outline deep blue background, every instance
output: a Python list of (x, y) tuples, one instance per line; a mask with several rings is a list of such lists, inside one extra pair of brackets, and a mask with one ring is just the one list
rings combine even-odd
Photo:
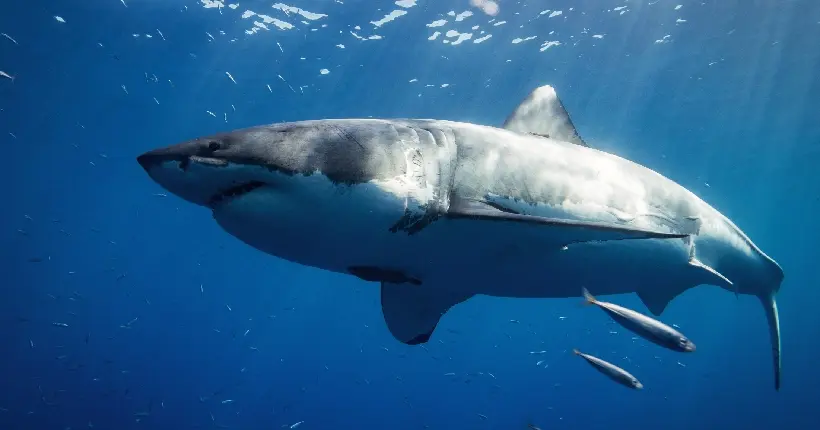
[[(756, 1), (500, 1), (502, 26), (494, 27), (482, 13), (432, 30), (424, 24), (470, 8), (467, 0), (422, 1), (406, 15), (377, 29), (370, 23), (396, 8), (391, 1), (303, 0), (290, 4), (329, 16), (306, 25), (270, 7), (271, 2), (241, 1), (239, 9), (205, 9), (197, 1), (119, 0), (1, 0), (0, 29), (20, 43), (0, 37), (0, 69), (18, 78), (0, 80), (0, 177), (4, 193), (0, 221), (0, 346), (0, 429), (171, 429), (202, 428), (273, 429), (303, 421), (301, 429), (524, 429), (528, 421), (543, 428), (719, 429), (820, 428), (818, 359), (820, 331), (818, 257), (820, 198), (820, 1)], [(577, 300), (473, 299), (449, 312), (426, 348), (402, 346), (389, 335), (382, 320), (376, 286), (348, 277), (290, 264), (251, 249), (220, 230), (205, 210), (168, 196), (144, 174), (133, 158), (145, 150), (217, 131), (279, 121), (334, 117), (420, 117), (459, 120), (498, 125), (532, 88), (548, 83), (556, 86), (581, 133), (592, 145), (647, 165), (686, 186), (731, 218), (785, 268), (786, 276), (779, 299), (783, 334), (783, 388), (774, 392), (766, 322), (757, 300), (708, 287), (692, 289), (671, 303), (663, 320), (680, 325), (698, 345), (697, 354), (681, 355), (635, 340), (599, 311), (579, 308)], [(643, 392), (631, 392), (608, 381), (569, 352), (575, 346), (630, 369), (647, 385)], [(476, 24), (494, 35), (489, 41), (451, 46), (426, 39), (435, 29), (467, 31)], [(297, 29), (244, 34), (253, 22), (240, 16), (247, 8), (291, 22)], [(348, 32), (357, 24), (361, 35), (380, 34), (383, 40), (358, 41)], [(645, 311), (634, 294), (609, 299)], [(541, 42), (558, 39), (563, 44), (539, 53)], [(565, 11), (559, 18), (537, 15), (546, 8)], [(537, 39), (514, 45), (511, 39), (536, 35)], [(296, 95), (276, 76), (280, 74), (296, 89)], [(611, 9), (628, 5), (623, 16)]]

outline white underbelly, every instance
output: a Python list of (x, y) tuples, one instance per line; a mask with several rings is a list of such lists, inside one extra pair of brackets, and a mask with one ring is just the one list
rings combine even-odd
[(329, 188), (324, 192), (301, 193), (269, 187), (264, 187), (226, 203), (215, 209), (213, 215), (222, 228), (246, 243), (266, 253), (297, 263), (346, 274), (348, 267), (356, 265), (386, 263), (399, 255), (399, 241), (395, 239), (401, 234), (391, 233), (390, 228), (403, 216), (405, 209), (405, 202), (381, 192), (374, 187), (361, 185), (352, 187), (339, 187)]

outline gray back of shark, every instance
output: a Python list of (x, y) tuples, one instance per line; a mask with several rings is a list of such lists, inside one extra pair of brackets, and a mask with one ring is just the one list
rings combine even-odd
[(783, 279), (783, 270), (727, 218), (686, 189), (654, 171), (617, 156), (590, 148), (580, 137), (551, 86), (537, 88), (506, 121), (504, 128), (448, 121), (355, 119), (302, 121), (249, 128), (193, 140), (143, 154), (137, 159), (150, 176), (167, 190), (191, 202), (209, 208), (220, 227), (254, 248), (293, 262), (381, 283), (382, 310), (391, 335), (407, 344), (427, 343), (441, 317), (453, 306), (477, 294), (506, 297), (575, 297), (584, 286), (597, 295), (636, 292), (654, 315), (660, 315), (673, 298), (696, 285), (708, 284), (759, 297), (768, 317), (775, 367), (775, 385), (779, 388), (780, 362), (779, 322), (774, 297)]

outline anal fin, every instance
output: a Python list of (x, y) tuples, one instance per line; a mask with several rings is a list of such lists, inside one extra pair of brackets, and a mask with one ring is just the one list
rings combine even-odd
[[(670, 284), (664, 285), (660, 285), (655, 288), (638, 292), (638, 296), (651, 313), (656, 316), (660, 316), (671, 301), (686, 290), (700, 284), (706, 284), (718, 286), (734, 290), (737, 296), (736, 287), (732, 281), (722, 274), (710, 266), (704, 263), (697, 258), (694, 239), (691, 235), (684, 238), (685, 243), (689, 247), (687, 264), (694, 275), (694, 279), (684, 280), (679, 280)], [(697, 225), (693, 232), (695, 235), (699, 227)]]
[(430, 338), (441, 318), (451, 307), (466, 300), (472, 296), (441, 290), (433, 287), (426, 280), (423, 286), (382, 282), (381, 287), (381, 301), (383, 315), (389, 331), (397, 340), (409, 345), (416, 345), (426, 343)]

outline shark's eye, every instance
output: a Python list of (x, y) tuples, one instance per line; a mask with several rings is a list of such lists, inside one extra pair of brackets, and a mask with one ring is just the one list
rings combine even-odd
[(211, 141), (210, 143), (209, 141), (208, 147), (210, 151), (214, 151), (219, 150), (221, 146), (219, 142), (215, 141)]

